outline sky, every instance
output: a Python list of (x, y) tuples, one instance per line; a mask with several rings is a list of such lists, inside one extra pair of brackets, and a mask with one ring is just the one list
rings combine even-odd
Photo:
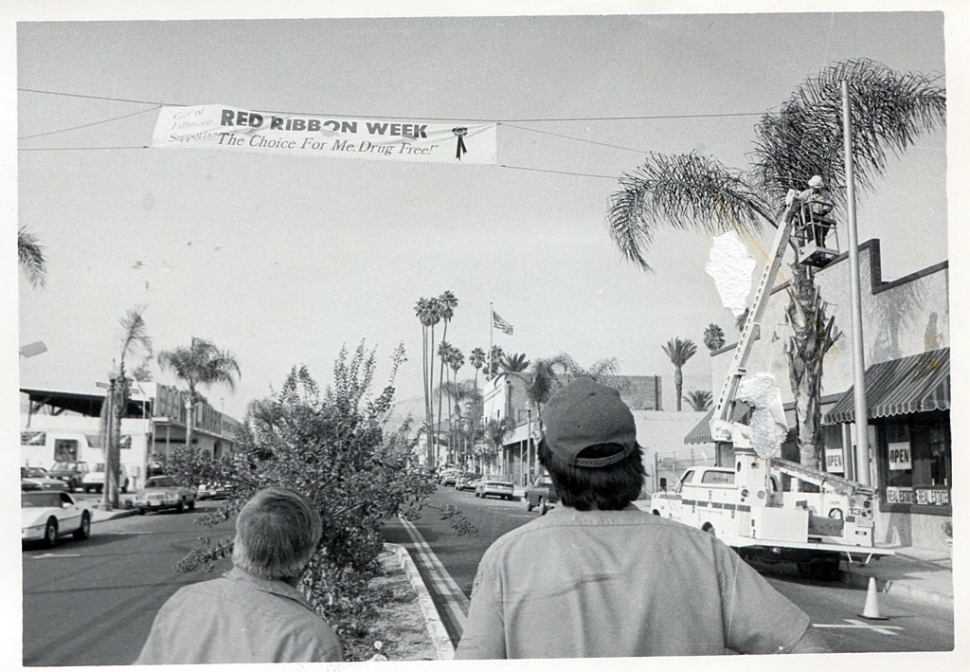
[[(489, 345), (489, 306), (515, 327), (512, 337), (495, 331), (494, 343), (532, 358), (567, 352), (583, 366), (613, 356), (625, 375), (663, 375), (664, 406), (673, 409), (673, 368), (660, 346), (675, 337), (694, 339), (701, 350), (685, 367), (685, 390), (713, 389), (702, 330), (714, 321), (734, 340), (734, 319), (705, 270), (713, 240), (707, 236), (663, 231), (649, 252), (650, 274), (623, 260), (605, 230), (607, 207), (620, 175), (636, 168), (648, 152), (697, 152), (738, 170), (748, 167), (757, 116), (776, 107), (806, 78), (840, 59), (867, 57), (897, 70), (939, 74), (948, 91), (949, 128), (920, 139), (858, 203), (859, 239), (881, 238), (884, 278), (895, 279), (951, 257), (951, 330), (966, 328), (961, 202), (966, 183), (966, 9), (957, 1), (919, 2), (857, 2), (746, 2), (718, 15), (723, 3), (570, 2), (566, 17), (561, 4), (528, 0), (451, 7), (457, 3), (326, 3), (313, 8), (289, 2), (274, 21), (253, 3), (93, 1), (80, 4), (40, 0), (3, 12), (5, 139), (0, 165), (7, 254), (3, 259), (8, 318), (0, 327), (7, 344), (4, 371), (19, 373), (19, 385), (94, 392), (120, 351), (120, 317), (141, 304), (157, 353), (205, 337), (237, 356), (243, 375), (234, 393), (218, 387), (205, 391), (213, 405), (240, 419), (249, 401), (277, 391), (291, 367), (302, 364), (325, 386), (339, 351), (363, 341), (378, 353), (377, 391), (387, 379), (391, 353), (402, 342), (409, 357), (396, 379), (399, 399), (421, 397), (421, 329), (413, 310), (416, 300), (451, 290), (460, 300), (447, 339), (464, 352)], [(206, 105), (321, 115), (497, 123), (497, 165), (390, 163), (150, 147), (158, 106)], [(11, 255), (15, 224), (25, 225), (43, 244), (49, 270), (46, 288), (26, 284)], [(7, 384), (4, 422), (11, 446), (16, 429), (14, 386)], [(15, 362), (12, 346), (44, 341), (47, 352)], [(967, 378), (960, 348), (955, 348), (953, 386), (959, 398)], [(156, 380), (174, 385), (174, 377), (151, 364)], [(955, 445), (963, 431), (954, 414)]]
[[(35, 289), (19, 277), (19, 344), (43, 340), (48, 352), (20, 362), (21, 385), (86, 391), (104, 378), (120, 350), (119, 318), (141, 305), (157, 353), (205, 337), (236, 355), (243, 374), (234, 393), (222, 386), (204, 390), (213, 406), (241, 418), (249, 401), (276, 391), (292, 366), (305, 363), (321, 384), (329, 383), (333, 364), (342, 346), (375, 348), (379, 364), (375, 387), (384, 386), (394, 348), (402, 342), (408, 357), (396, 380), (400, 400), (421, 396), (421, 329), (413, 309), (417, 300), (451, 290), (459, 301), (447, 338), (465, 354), (492, 342), (531, 359), (566, 352), (583, 366), (614, 357), (622, 374), (663, 376), (665, 408), (674, 408), (673, 368), (660, 346), (676, 337), (697, 342), (700, 352), (684, 367), (684, 390), (713, 389), (703, 330), (714, 321), (734, 340), (734, 315), (721, 304), (713, 280), (703, 271), (712, 247), (710, 236), (673, 232), (660, 235), (649, 252), (650, 274), (623, 260), (605, 228), (608, 203), (622, 173), (635, 169), (647, 152), (698, 152), (739, 170), (748, 166), (758, 115), (779, 105), (802, 80), (838, 60), (865, 56), (898, 70), (945, 75), (943, 13), (871, 13), (513, 16), (296, 20), (26, 21), (17, 26), (18, 217), (42, 242), (48, 265), (47, 287)], [(258, 110), (379, 118), (498, 122), (498, 165), (388, 163), (149, 147), (159, 106), (218, 104)], [(859, 239), (882, 238), (886, 277), (898, 277), (948, 258), (945, 235), (909, 236), (913, 219), (937, 233), (946, 230), (945, 131), (921, 139), (859, 205)], [(515, 328), (513, 336), (489, 332), (489, 305)], [(156, 381), (176, 382), (152, 363)]]

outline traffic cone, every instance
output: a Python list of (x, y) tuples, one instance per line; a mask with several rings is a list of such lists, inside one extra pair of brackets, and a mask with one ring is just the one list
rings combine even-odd
[(868, 587), (867, 596), (863, 612), (860, 617), (870, 620), (888, 620), (887, 618), (880, 615), (877, 600), (877, 589), (875, 577), (870, 577)]

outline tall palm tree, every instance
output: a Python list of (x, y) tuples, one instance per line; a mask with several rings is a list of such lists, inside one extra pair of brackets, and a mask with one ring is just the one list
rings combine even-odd
[(202, 398), (198, 387), (222, 384), (234, 392), (236, 380), (241, 376), (240, 368), (236, 359), (229, 351), (221, 350), (212, 342), (202, 338), (192, 337), (190, 346), (181, 346), (159, 353), (158, 362), (163, 370), (170, 369), (178, 379), (187, 385), (189, 397), (186, 428), (186, 447), (191, 448), (193, 439), (195, 407)]
[(504, 354), (502, 347), (498, 345), (491, 345), (491, 354), (488, 362), (486, 380), (490, 380), (500, 373), (500, 362), (502, 361)]
[[(440, 350), (446, 343), (448, 326), (454, 314), (454, 310), (458, 304), (458, 298), (450, 291), (446, 290), (437, 298), (439, 315), (444, 324), (442, 333), (441, 346), (439, 346), (439, 356)], [(439, 377), (438, 422), (439, 428), (441, 421), (441, 386), (444, 378), (446, 362), (441, 358), (440, 363)]]
[(526, 358), (524, 353), (503, 354), (500, 363), (501, 374), (518, 373), (525, 371), (528, 367), (530, 363)]
[(425, 401), (425, 427), (427, 443), (427, 451), (428, 467), (434, 467), (433, 409), (433, 396), (432, 392), (433, 378), (433, 327), (440, 319), (437, 299), (421, 297), (414, 306), (415, 313), (422, 325), (422, 356), (423, 390)]
[(46, 261), (43, 251), (43, 247), (39, 242), (36, 236), (28, 231), (25, 227), (21, 226), (18, 230), (18, 258), (20, 267), (33, 287), (44, 287), (46, 282)]
[[(839, 209), (845, 208), (846, 192), (842, 136), (842, 82), (849, 88), (854, 178), (862, 190), (872, 190), (875, 178), (885, 173), (889, 154), (900, 155), (918, 136), (945, 124), (946, 94), (934, 79), (918, 73), (898, 73), (867, 59), (839, 62), (802, 82), (776, 113), (766, 113), (756, 127), (752, 170), (743, 174), (694, 153), (675, 155), (650, 154), (643, 165), (620, 179), (620, 190), (612, 196), (608, 216), (609, 233), (623, 254), (647, 271), (650, 267), (645, 256), (658, 229), (665, 226), (710, 233), (737, 230), (757, 231), (766, 225), (777, 226), (775, 218), (789, 189), (802, 190), (810, 176), (821, 175)], [(813, 272), (796, 262), (791, 269), (789, 372), (794, 397), (801, 463), (819, 467), (821, 373), (823, 357), (834, 342), (835, 330), (815, 285)]]
[(487, 359), (484, 351), (481, 347), (476, 347), (471, 350), (469, 357), (469, 363), (475, 370), (475, 385), (477, 389), (477, 379), (479, 371), (484, 367)]
[(697, 349), (696, 345), (689, 339), (682, 340), (678, 337), (668, 341), (667, 344), (662, 346), (663, 351), (667, 354), (675, 368), (674, 378), (678, 412), (682, 410), (683, 375), (682, 370), (684, 364), (696, 353)]
[(112, 372), (112, 378), (107, 399), (109, 403), (104, 404), (101, 415), (105, 457), (105, 483), (103, 493), (102, 508), (110, 509), (119, 506), (118, 473), (120, 464), (121, 420), (130, 398), (130, 389), (131, 379), (126, 369), (126, 360), (128, 355), (138, 352), (147, 356), (151, 355), (152, 345), (143, 316), (146, 306), (138, 306), (128, 310), (120, 322), (122, 329), (120, 360), (117, 370)]
[(711, 392), (706, 390), (694, 390), (688, 392), (684, 398), (691, 406), (696, 411), (705, 411), (710, 409), (713, 404), (713, 396)]

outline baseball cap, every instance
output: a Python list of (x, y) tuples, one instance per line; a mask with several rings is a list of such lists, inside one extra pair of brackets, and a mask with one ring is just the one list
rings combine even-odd
[[(597, 383), (589, 378), (579, 378), (554, 394), (542, 410), (544, 438), (551, 452), (562, 462), (574, 467), (599, 468), (619, 462), (630, 454), (636, 447), (636, 428), (632, 412), (622, 400), (617, 390)], [(620, 448), (617, 454), (594, 458), (577, 457), (583, 449), (600, 444), (618, 444)]]

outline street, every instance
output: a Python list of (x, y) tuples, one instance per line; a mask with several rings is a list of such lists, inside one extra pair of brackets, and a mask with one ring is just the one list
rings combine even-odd
[(130, 664), (135, 660), (148, 633), (157, 610), (180, 587), (210, 576), (201, 574), (183, 574), (176, 571), (175, 563), (193, 547), (200, 536), (219, 538), (220, 531), (230, 527), (205, 528), (194, 524), (195, 519), (215, 503), (202, 502), (195, 511), (178, 514), (173, 511), (110, 520), (93, 525), (91, 537), (86, 541), (61, 540), (53, 550), (24, 545), (23, 554), (23, 665), (34, 666)]
[[(24, 614), (23, 665), (35, 666), (131, 664), (137, 656), (158, 608), (180, 587), (213, 575), (177, 573), (174, 564), (204, 536), (217, 539), (231, 527), (206, 528), (194, 524), (195, 518), (219, 502), (202, 502), (194, 513), (165, 512), (101, 522), (93, 526), (91, 538), (85, 541), (63, 540), (52, 550), (34, 546), (23, 546), (23, 588)], [(538, 517), (538, 512), (527, 512), (523, 502), (475, 498), (473, 494), (439, 487), (417, 521), (407, 525), (395, 520), (387, 527), (386, 540), (406, 546), (417, 564), (453, 642), (458, 642), (478, 561), (489, 544), (505, 532)], [(953, 648), (953, 612), (946, 608), (880, 595), (880, 610), (887, 620), (869, 622), (859, 617), (866, 599), (865, 591), (839, 584), (801, 581), (790, 568), (780, 565), (759, 569), (775, 587), (806, 611), (837, 652), (941, 651)], [(458, 536), (442, 516), (449, 504), (457, 508), (478, 530), (477, 534)], [(216, 570), (216, 574), (230, 565), (225, 559)]]
[[(836, 652), (943, 651), (952, 650), (954, 641), (953, 610), (887, 595), (879, 595), (880, 612), (888, 620), (870, 621), (860, 617), (866, 601), (866, 591), (839, 583), (811, 581), (798, 578), (793, 566), (781, 565), (755, 565), (772, 585), (806, 612)], [(538, 517), (538, 512), (527, 512), (523, 502), (475, 498), (472, 493), (439, 487), (420, 519), (413, 524), (467, 600), (470, 595), (478, 560), (492, 541), (508, 531)], [(412, 539), (401, 524), (395, 522), (386, 533), (388, 541), (405, 544), (411, 552), (431, 591), (453, 643), (458, 642), (462, 617), (449, 618), (448, 598), (434, 589), (444, 583), (424, 563), (425, 557), (414, 552)], [(457, 506), (479, 531), (475, 536), (457, 536), (439, 513), (446, 505)]]

